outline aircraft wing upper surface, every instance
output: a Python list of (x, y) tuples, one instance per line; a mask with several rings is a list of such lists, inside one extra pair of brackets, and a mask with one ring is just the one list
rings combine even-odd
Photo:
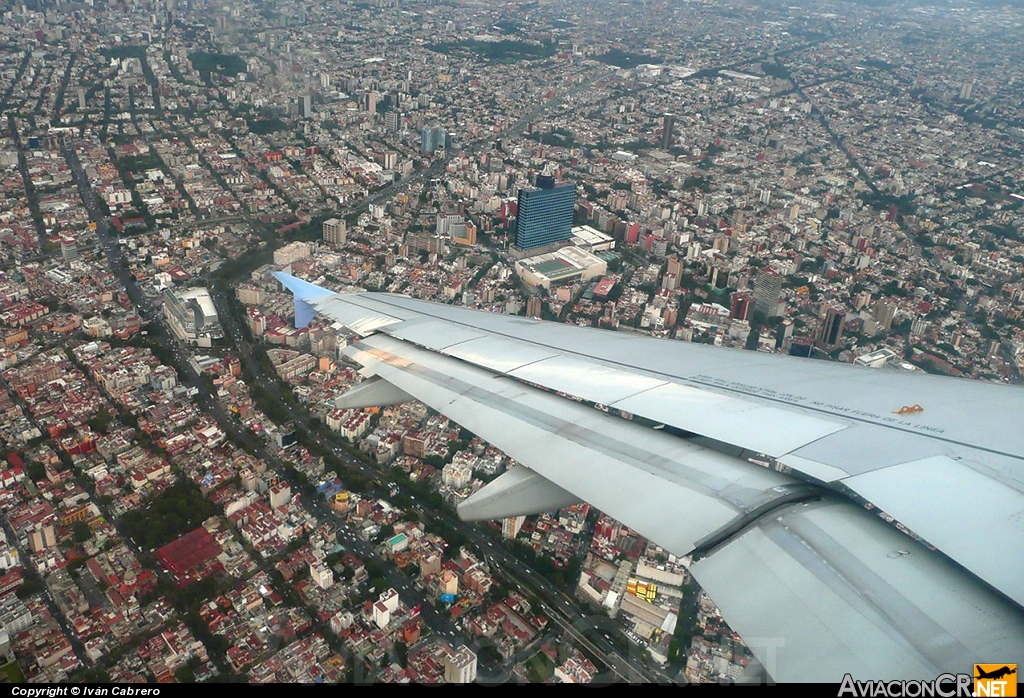
[[(334, 294), (287, 275), (276, 275), (296, 296), (296, 316), (302, 321), (319, 311), (362, 337), (345, 351), (376, 382), (341, 398), (339, 406), (357, 407), (411, 398), (420, 400), (497, 446), (522, 463), (459, 505), (460, 517), (481, 519), (542, 512), (584, 499), (677, 555), (697, 555), (691, 571), (772, 676), (778, 680), (839, 680), (846, 671), (865, 678), (929, 678), (979, 662), (1024, 660), (1024, 581), (1019, 573), (1024, 547), (1024, 430), (1016, 428), (1024, 395), (1019, 388), (928, 376), (899, 374), (750, 352), (728, 350), (487, 313), (384, 294)], [(864, 508), (868, 502), (916, 534), (912, 539)], [(750, 463), (752, 456), (781, 463), (783, 473)], [(641, 425), (642, 420), (675, 428), (671, 434)]]

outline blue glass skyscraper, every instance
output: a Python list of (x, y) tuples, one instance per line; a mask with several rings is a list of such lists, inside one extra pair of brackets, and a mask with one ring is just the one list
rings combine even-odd
[(422, 154), (427, 155), (433, 154), (437, 149), (445, 147), (446, 143), (446, 130), (440, 127), (429, 127), (423, 129), (421, 133), (421, 150)]
[(553, 177), (541, 175), (537, 177), (537, 188), (520, 190), (518, 199), (515, 244), (518, 249), (523, 250), (544, 246), (553, 243), (568, 240), (571, 236), (576, 190), (575, 185), (571, 183), (555, 184)]

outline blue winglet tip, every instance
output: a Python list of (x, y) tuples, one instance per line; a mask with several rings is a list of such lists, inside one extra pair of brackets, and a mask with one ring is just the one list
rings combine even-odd
[(297, 298), (305, 300), (313, 300), (329, 296), (335, 295), (335, 292), (308, 282), (286, 273), (278, 271), (276, 271), (271, 274)]
[(295, 328), (308, 327), (309, 323), (316, 314), (316, 309), (309, 302), (322, 298), (337, 295), (334, 292), (285, 273), (281, 272), (273, 272), (273, 276), (287, 288), (294, 295), (294, 304)]

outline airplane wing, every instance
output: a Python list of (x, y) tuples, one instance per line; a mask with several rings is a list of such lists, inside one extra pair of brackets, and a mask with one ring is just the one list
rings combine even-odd
[[(418, 399), (498, 447), (521, 464), (458, 506), (462, 519), (479, 520), (550, 511), (583, 499), (675, 554), (694, 556), (691, 572), (775, 681), (839, 681), (846, 672), (858, 679), (931, 679), (945, 672), (968, 672), (973, 663), (1024, 660), (1024, 432), (1020, 427), (1024, 393), (1019, 388), (931, 376), (898, 373), (650, 338), (457, 308), (389, 294), (335, 294), (280, 272), (274, 275), (294, 293), (299, 324), (320, 312), (361, 337), (344, 351), (371, 380), (339, 399), (338, 406), (359, 407)], [(774, 463), (771, 470), (750, 460)]]

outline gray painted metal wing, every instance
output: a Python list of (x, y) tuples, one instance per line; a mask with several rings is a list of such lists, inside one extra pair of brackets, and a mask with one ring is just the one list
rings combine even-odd
[[(968, 523), (978, 519), (976, 503), (961, 496), (963, 482), (991, 481), (1001, 496), (984, 502), (989, 532), (1013, 559), (1024, 559), (1024, 430), (1006, 424), (1024, 411), (1024, 389), (934, 376), (896, 374), (843, 365), (689, 344), (492, 314), (383, 294), (362, 294), (318, 302), (344, 305), (350, 301), (405, 320), (380, 327), (382, 332), (436, 352), (586, 401), (607, 405), (778, 460), (800, 473), (870, 501), (879, 490), (902, 491), (907, 481), (896, 466), (939, 455), (958, 461), (964, 469), (962, 479), (931, 478), (927, 491), (935, 497), (887, 497), (885, 512), (1018, 603), (1024, 605), (1024, 576), (1008, 572), (1001, 559), (980, 553)], [(922, 411), (899, 414), (903, 406), (921, 405)], [(926, 501), (943, 501), (942, 508), (920, 505)]]
[[(711, 551), (693, 567), (695, 576), (777, 680), (839, 679), (847, 670), (871, 678), (931, 678), (941, 671), (964, 671), (972, 661), (1015, 661), (1024, 656), (1024, 575), (1016, 574), (1024, 547), (1024, 430), (1006, 427), (1024, 408), (1024, 392), (1017, 388), (925, 376), (885, 373), (830, 363), (719, 349), (473, 311), (386, 294), (324, 295), (296, 284), (296, 299), (365, 337), (345, 352), (365, 370), (459, 422), (531, 469), (463, 504), (462, 513), (513, 512), (523, 508), (532, 488), (554, 503), (577, 495), (674, 552)], [(593, 404), (660, 422), (700, 436), (683, 440), (592, 409)], [(835, 491), (816, 505), (788, 504), (808, 479)], [(842, 496), (869, 502), (913, 531), (925, 546)], [(793, 470), (791, 476), (755, 466), (737, 455), (764, 455)]]

